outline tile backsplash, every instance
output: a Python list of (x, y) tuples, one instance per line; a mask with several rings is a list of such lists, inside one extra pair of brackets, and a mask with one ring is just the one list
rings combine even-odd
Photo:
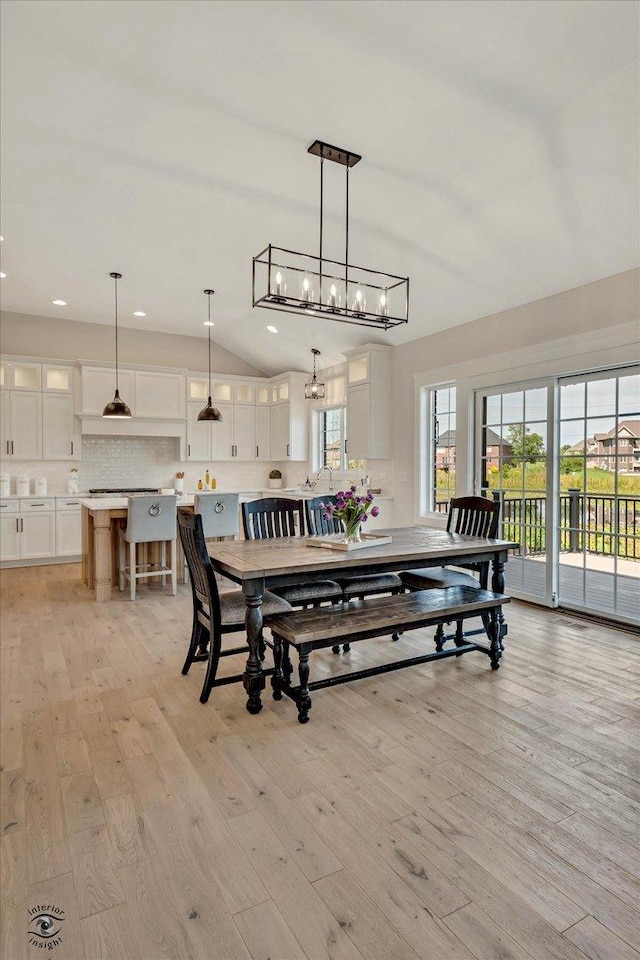
[[(193, 463), (179, 460), (179, 442), (177, 438), (148, 437), (106, 437), (89, 435), (82, 438), (82, 461), (3, 461), (1, 472), (11, 474), (11, 494), (15, 494), (17, 474), (27, 474), (30, 479), (30, 492), (34, 493), (34, 477), (47, 477), (49, 495), (66, 494), (70, 468), (77, 467), (80, 492), (87, 492), (90, 488), (138, 486), (171, 487), (177, 471), (185, 471), (184, 487), (186, 492), (193, 492), (207, 467), (217, 480), (219, 488), (246, 490), (266, 488), (269, 470), (276, 465), (282, 472), (285, 486), (295, 486), (303, 483), (310, 471), (306, 462), (289, 463), (241, 462)], [(374, 486), (388, 487), (387, 472), (390, 468), (387, 461), (372, 462), (366, 467)]]

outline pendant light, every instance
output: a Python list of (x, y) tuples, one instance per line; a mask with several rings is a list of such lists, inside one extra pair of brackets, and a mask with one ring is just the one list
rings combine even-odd
[(127, 404), (122, 400), (119, 394), (118, 367), (118, 293), (117, 288), (118, 280), (122, 279), (122, 274), (116, 272), (112, 272), (108, 275), (114, 280), (115, 298), (115, 370), (116, 374), (115, 383), (115, 392), (113, 400), (106, 405), (102, 414), (102, 418), (128, 419), (132, 417), (131, 411)]
[(203, 291), (208, 297), (208, 320), (207, 324), (208, 330), (208, 398), (206, 406), (200, 410), (197, 419), (199, 421), (216, 421), (221, 422), (223, 418), (219, 410), (212, 405), (211, 386), (211, 296), (216, 292), (210, 288)]
[(316, 370), (316, 358), (320, 355), (320, 351), (315, 348), (310, 348), (313, 356), (313, 373), (312, 378), (305, 383), (305, 398), (312, 400), (321, 399), (325, 397), (325, 383), (317, 379)]

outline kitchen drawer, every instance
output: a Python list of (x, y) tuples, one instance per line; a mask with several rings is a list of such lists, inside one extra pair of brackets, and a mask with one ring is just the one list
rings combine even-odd
[(19, 500), (15, 499), (2, 499), (0, 502), (0, 512), (2, 515), (19, 512)]
[(81, 507), (80, 498), (77, 496), (72, 496), (68, 498), (60, 498), (56, 500), (56, 510), (59, 512), (63, 511), (66, 512), (81, 512)]
[(39, 498), (36, 497), (28, 499), (20, 499), (20, 512), (25, 514), (55, 510), (55, 499), (51, 498)]

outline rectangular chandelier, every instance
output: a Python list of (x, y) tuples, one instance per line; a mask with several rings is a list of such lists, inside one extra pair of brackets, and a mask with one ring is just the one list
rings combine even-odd
[[(318, 255), (305, 254), (270, 244), (253, 258), (252, 291), (253, 306), (291, 313), (321, 316), (342, 322), (385, 330), (408, 322), (409, 298), (409, 278), (349, 264), (349, 170), (362, 158), (358, 155), (315, 140), (308, 152), (320, 157), (320, 239)], [(325, 159), (344, 164), (346, 171), (345, 261), (329, 259), (323, 256), (323, 222), (324, 194), (323, 164)]]

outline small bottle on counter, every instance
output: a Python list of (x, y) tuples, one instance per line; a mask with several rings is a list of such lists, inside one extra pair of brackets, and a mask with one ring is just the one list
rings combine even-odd
[(199, 479), (197, 485), (197, 489), (201, 491), (202, 489), (203, 491), (203, 483), (202, 479)]
[(204, 489), (210, 489), (210, 474), (208, 469), (207, 468), (205, 472), (204, 483)]
[(211, 490), (215, 490), (217, 487), (217, 480), (215, 477), (211, 477), (210, 484)]

